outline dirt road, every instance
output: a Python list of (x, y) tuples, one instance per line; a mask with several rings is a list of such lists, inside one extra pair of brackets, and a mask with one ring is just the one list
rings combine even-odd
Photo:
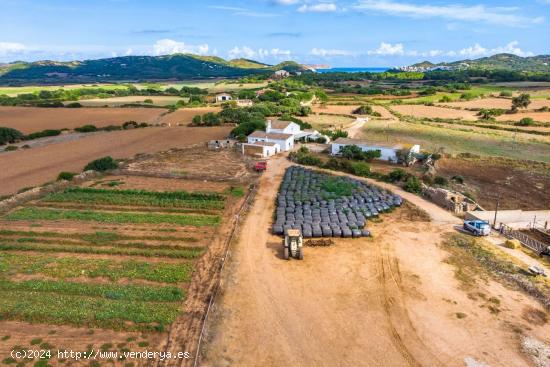
[[(306, 248), (304, 261), (284, 261), (281, 257), (281, 239), (269, 233), (274, 204), (274, 198), (288, 161), (282, 157), (270, 160), (268, 170), (261, 179), (259, 192), (243, 226), (239, 240), (234, 249), (224, 282), (223, 293), (210, 319), (205, 350), (201, 365), (209, 366), (464, 366), (465, 357), (493, 366), (528, 366), (526, 359), (518, 352), (513, 331), (502, 327), (501, 320), (491, 315), (465, 293), (460, 291), (451, 266), (443, 262), (447, 254), (436, 246), (444, 232), (451, 230), (453, 221), (442, 208), (425, 207), (437, 222), (411, 222), (397, 212), (386, 216), (381, 224), (369, 224), (375, 237), (371, 239), (338, 239), (336, 246), (325, 248)], [(517, 293), (495, 286), (504, 308), (518, 309), (507, 300), (522, 298)], [(460, 312), (465, 314), (466, 320), (454, 316)], [(523, 304), (537, 306), (532, 301), (525, 299)]]

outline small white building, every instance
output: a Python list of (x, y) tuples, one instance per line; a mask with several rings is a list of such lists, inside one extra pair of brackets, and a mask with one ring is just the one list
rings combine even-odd
[(296, 141), (300, 140), (309, 141), (316, 141), (321, 138), (324, 138), (326, 144), (330, 142), (330, 137), (320, 133), (319, 131), (312, 129), (304, 129), (299, 133), (294, 135), (295, 142)]
[(278, 133), (295, 135), (300, 133), (301, 131), (300, 125), (294, 122), (290, 121), (272, 120), (268, 120), (267, 125), (266, 132), (271, 133)]
[(290, 73), (288, 71), (284, 70), (278, 70), (273, 74), (273, 78), (282, 79), (282, 78), (286, 78), (290, 76)]
[(231, 101), (232, 100), (232, 96), (230, 94), (226, 93), (221, 93), (216, 95), (216, 102), (220, 103), (223, 102)]
[(346, 146), (357, 145), (363, 152), (375, 150), (380, 150), (381, 154), (379, 159), (394, 162), (398, 162), (398, 151), (406, 149), (410, 153), (420, 153), (420, 145), (415, 145), (408, 147), (401, 145), (396, 145), (374, 144), (365, 140), (345, 138), (337, 138), (331, 145), (331, 155), (339, 155), (342, 148)]
[(262, 142), (275, 143), (279, 145), (281, 151), (288, 151), (293, 149), (294, 145), (294, 135), (290, 134), (258, 131), (255, 131), (247, 137), (247, 141), (249, 144), (253, 144), (257, 142)]
[(242, 154), (257, 157), (266, 158), (274, 155), (280, 153), (281, 149), (279, 144), (272, 142), (257, 141), (253, 143), (243, 143), (241, 146)]

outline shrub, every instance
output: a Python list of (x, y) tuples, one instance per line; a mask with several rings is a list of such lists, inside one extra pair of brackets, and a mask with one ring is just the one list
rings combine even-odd
[(448, 184), (448, 180), (444, 177), (440, 176), (436, 176), (434, 179), (434, 183), (437, 185), (444, 186)]
[(373, 113), (373, 110), (371, 106), (369, 105), (363, 105), (359, 107), (352, 112), (354, 114), (365, 115), (369, 115)]
[(420, 193), (421, 191), (421, 184), (419, 180), (416, 176), (415, 176), (410, 175), (407, 179), (403, 188), (404, 188), (405, 191), (413, 193)]
[(456, 175), (451, 178), (451, 179), (456, 182), (460, 184), (463, 184), (464, 183), (464, 179), (463, 177), (459, 175)]
[(124, 130), (129, 129), (139, 128), (138, 127), (138, 123), (134, 121), (128, 121), (124, 123), (123, 123), (122, 127)]
[(85, 133), (94, 132), (98, 130), (96, 126), (94, 125), (83, 125), (85, 126), (75, 128), (74, 130), (78, 132)]
[(451, 96), (445, 95), (439, 100), (440, 103), (444, 103), (451, 102), (452, 100)]
[(407, 173), (402, 169), (395, 169), (388, 174), (388, 179), (392, 182), (398, 182), (403, 180), (407, 175)]
[(530, 126), (534, 124), (534, 120), (533, 119), (529, 117), (524, 117), (526, 118), (523, 118), (514, 125), (521, 126)]
[(148, 104), (152, 104), (154, 103), (152, 99), (146, 99), (142, 102)]
[(31, 140), (39, 138), (53, 136), (57, 136), (61, 134), (61, 130), (56, 130), (49, 129), (45, 130), (29, 134), (25, 136), (25, 140)]
[(351, 165), (353, 172), (354, 175), (366, 177), (370, 175), (370, 167), (367, 163), (363, 162), (353, 162)]
[(71, 181), (74, 177), (76, 174), (77, 173), (69, 172), (60, 172), (57, 178), (58, 181), (61, 180)]
[(100, 171), (100, 172), (118, 168), (118, 164), (112, 157), (108, 156), (93, 161), (87, 164), (84, 169), (85, 171), (92, 170), (96, 171)]
[(79, 108), (83, 107), (80, 103), (76, 102), (73, 102), (68, 104), (64, 107), (71, 108)]
[(501, 91), (500, 94), (501, 97), (512, 97), (512, 92), (510, 91)]
[(15, 129), (11, 128), (4, 127), (0, 127), (0, 145), (3, 145), (9, 143), (13, 143), (18, 140), (23, 139), (24, 135), (19, 131)]
[(202, 124), (202, 119), (201, 115), (195, 115), (192, 120), (192, 125), (199, 126)]
[(6, 151), (13, 151), (18, 150), (18, 146), (10, 145), (6, 147), (5, 150)]

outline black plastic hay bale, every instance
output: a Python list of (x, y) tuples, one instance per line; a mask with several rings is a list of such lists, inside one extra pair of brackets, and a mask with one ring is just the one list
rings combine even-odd
[(371, 234), (369, 230), (365, 229), (364, 228), (361, 232), (361, 235), (364, 237), (370, 237)]

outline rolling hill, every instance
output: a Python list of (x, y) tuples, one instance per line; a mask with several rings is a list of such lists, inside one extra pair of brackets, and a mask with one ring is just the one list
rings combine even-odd
[(129, 56), (103, 59), (67, 62), (41, 61), (29, 63), (23, 62), (17, 62), (0, 65), (0, 83), (58, 83), (127, 81), (171, 80), (217, 78), (233, 78), (256, 74), (266, 74), (283, 69), (292, 72), (306, 70), (303, 66), (291, 61), (275, 65), (269, 65), (246, 59), (238, 59), (229, 61), (213, 56), (200, 56), (188, 54), (176, 54), (164, 56)]
[(525, 71), (528, 72), (550, 72), (550, 55), (540, 55), (528, 57), (523, 57), (512, 54), (504, 53), (472, 60), (468, 59), (447, 63), (432, 64), (431, 62), (426, 61), (412, 65), (410, 66), (412, 67), (428, 69), (438, 67), (447, 67), (451, 69), (472, 69), (495, 70)]

